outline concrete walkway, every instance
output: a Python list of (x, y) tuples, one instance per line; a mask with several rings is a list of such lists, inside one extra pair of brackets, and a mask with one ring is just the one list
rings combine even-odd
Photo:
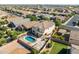
[(71, 50), (71, 54), (79, 54), (79, 46), (77, 45), (72, 44)]

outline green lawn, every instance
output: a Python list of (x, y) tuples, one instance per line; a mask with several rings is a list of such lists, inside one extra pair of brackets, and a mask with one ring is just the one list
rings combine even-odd
[(54, 47), (53, 45), (52, 48), (50, 52), (50, 54), (56, 54), (60, 52), (63, 48), (67, 48), (67, 46), (56, 42), (54, 42), (52, 44), (54, 43)]
[(32, 52), (30, 53), (34, 54), (38, 54), (40, 52), (35, 49), (32, 49)]
[(50, 41), (52, 45), (49, 51), (44, 51), (40, 54), (58, 54), (64, 47), (65, 49), (69, 46), (62, 44), (56, 42)]
[[(53, 54), (58, 54), (64, 47), (66, 49), (68, 46), (60, 43), (54, 42), (52, 40), (52, 44), (51, 51), (48, 53)], [(56, 34), (52, 35), (54, 38), (58, 38), (59, 39), (64, 40), (64, 37), (62, 36), (60, 36)]]

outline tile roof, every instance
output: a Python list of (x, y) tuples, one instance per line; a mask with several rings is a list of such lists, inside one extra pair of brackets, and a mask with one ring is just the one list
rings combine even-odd
[(70, 35), (70, 39), (77, 40), (79, 40), (79, 31), (71, 31)]
[(22, 46), (18, 43), (17, 44), (17, 40), (13, 41), (1, 47), (0, 48), (0, 54), (23, 54), (30, 53), (30, 51)]
[(34, 27), (38, 27), (41, 28), (46, 29), (54, 25), (56, 25), (51, 21), (44, 21), (40, 22), (40, 21), (34, 25)]

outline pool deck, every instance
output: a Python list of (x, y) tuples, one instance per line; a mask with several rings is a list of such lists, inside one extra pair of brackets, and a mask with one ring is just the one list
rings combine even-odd
[(30, 46), (30, 47), (35, 49), (39, 51), (43, 46), (46, 42), (45, 40), (42, 40), (41, 36), (40, 38), (36, 38), (35, 37), (36, 41), (32, 43), (33, 42), (30, 42), (24, 38), (29, 35), (26, 34), (21, 36), (17, 39), (26, 45)]

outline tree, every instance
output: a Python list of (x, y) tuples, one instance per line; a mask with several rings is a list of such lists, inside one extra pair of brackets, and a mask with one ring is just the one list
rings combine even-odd
[(50, 20), (50, 18), (46, 17), (44, 17), (44, 20)]
[(8, 42), (3, 38), (1, 38), (0, 41), (0, 46), (1, 46), (6, 43)]
[(8, 21), (6, 20), (5, 19), (4, 24), (8, 24)]
[(12, 32), (9, 30), (7, 30), (6, 33), (9, 37), (10, 36)]
[(6, 26), (2, 26), (0, 29), (3, 31), (6, 31), (7, 27)]
[(2, 38), (4, 34), (4, 31), (0, 31), (0, 38)]
[(12, 31), (10, 36), (12, 39), (12, 40), (16, 39), (18, 35), (18, 31)]
[(74, 12), (65, 16), (71, 17), (76, 14)]
[(59, 20), (61, 19), (57, 19), (56, 21), (55, 19), (55, 25), (58, 26), (59, 26), (63, 23)]
[(37, 19), (37, 17), (33, 15), (26, 15), (28, 16), (26, 17), (31, 19), (31, 21), (36, 21)]
[(17, 35), (12, 35), (10, 36), (12, 40), (15, 40), (17, 37)]
[(48, 43), (46, 47), (47, 48), (53, 47), (52, 46), (52, 44), (50, 43)]

